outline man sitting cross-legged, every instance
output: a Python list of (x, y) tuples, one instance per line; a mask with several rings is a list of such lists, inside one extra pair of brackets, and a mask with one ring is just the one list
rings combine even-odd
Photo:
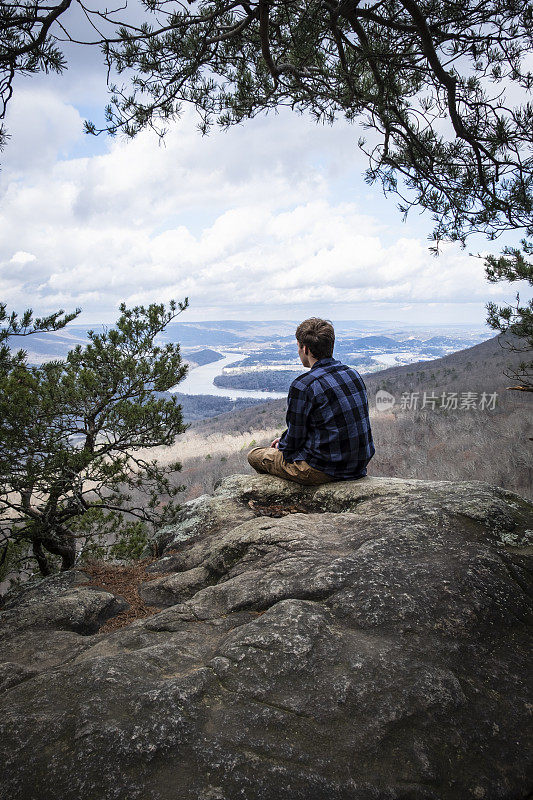
[(315, 317), (301, 322), (296, 331), (299, 357), (303, 365), (311, 369), (295, 379), (289, 388), (286, 431), (268, 447), (252, 449), (248, 455), (249, 464), (258, 472), (267, 473), (306, 485), (316, 485), (330, 481), (356, 479), (367, 475), (366, 467), (375, 452), (369, 418), (368, 403), (364, 381), (356, 370), (346, 366), (332, 357), (335, 338), (333, 326), (327, 321)]

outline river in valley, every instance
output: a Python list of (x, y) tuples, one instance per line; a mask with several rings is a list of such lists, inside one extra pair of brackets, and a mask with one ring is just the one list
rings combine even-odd
[(267, 400), (287, 397), (287, 393), (282, 393), (271, 391), (246, 390), (216, 387), (213, 382), (214, 378), (221, 375), (223, 368), (241, 360), (245, 357), (242, 353), (227, 353), (222, 353), (224, 359), (191, 369), (185, 379), (170, 390), (171, 393), (177, 393), (189, 395), (208, 395), (225, 397), (229, 399), (246, 398)]

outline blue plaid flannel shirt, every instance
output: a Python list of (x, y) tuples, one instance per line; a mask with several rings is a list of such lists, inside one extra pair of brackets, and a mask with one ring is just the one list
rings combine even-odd
[(287, 462), (304, 460), (311, 466), (339, 480), (359, 478), (367, 474), (366, 466), (375, 452), (370, 425), (366, 387), (363, 380), (357, 371), (332, 358), (318, 359), (309, 371), (296, 378), (289, 388), (286, 422), (288, 427), (279, 440), (279, 448)]

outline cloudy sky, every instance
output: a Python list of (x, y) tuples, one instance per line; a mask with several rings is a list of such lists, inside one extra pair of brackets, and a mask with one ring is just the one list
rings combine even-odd
[(154, 135), (146, 132), (133, 141), (86, 136), (81, 128), (85, 117), (99, 121), (106, 101), (105, 77), (97, 51), (69, 52), (69, 73), (19, 80), (6, 120), (11, 139), (2, 156), (0, 223), (0, 299), (19, 311), (31, 305), (37, 313), (82, 307), (81, 323), (113, 322), (119, 302), (133, 304), (189, 297), (190, 305), (182, 321), (225, 319), (296, 319), (314, 315), (340, 320), (371, 319), (423, 323), (484, 323), (486, 300), (512, 301), (518, 287), (492, 286), (485, 279), (481, 260), (467, 254), (485, 249), (484, 240), (471, 241), (467, 250), (447, 244), (437, 259), (429, 253), (427, 239), (432, 227), (430, 217), (413, 214), (404, 224), (392, 197), (384, 199), (378, 187), (368, 187), (361, 178), (366, 164), (356, 145), (360, 130), (343, 122), (324, 127), (287, 111), (258, 118), (226, 132), (216, 131), (202, 138), (194, 112), (188, 109), (169, 131), (162, 146)]

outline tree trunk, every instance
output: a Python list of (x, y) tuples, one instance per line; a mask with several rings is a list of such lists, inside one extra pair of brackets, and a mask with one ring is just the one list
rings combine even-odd
[(66, 571), (74, 566), (76, 555), (75, 537), (71, 534), (62, 532), (57, 539), (46, 538), (41, 541), (46, 550), (61, 557), (62, 561), (60, 571)]
[(38, 563), (39, 568), (42, 575), (45, 576), (52, 574), (51, 568), (47, 558), (43, 551), (41, 541), (33, 541), (32, 545), (33, 553)]

